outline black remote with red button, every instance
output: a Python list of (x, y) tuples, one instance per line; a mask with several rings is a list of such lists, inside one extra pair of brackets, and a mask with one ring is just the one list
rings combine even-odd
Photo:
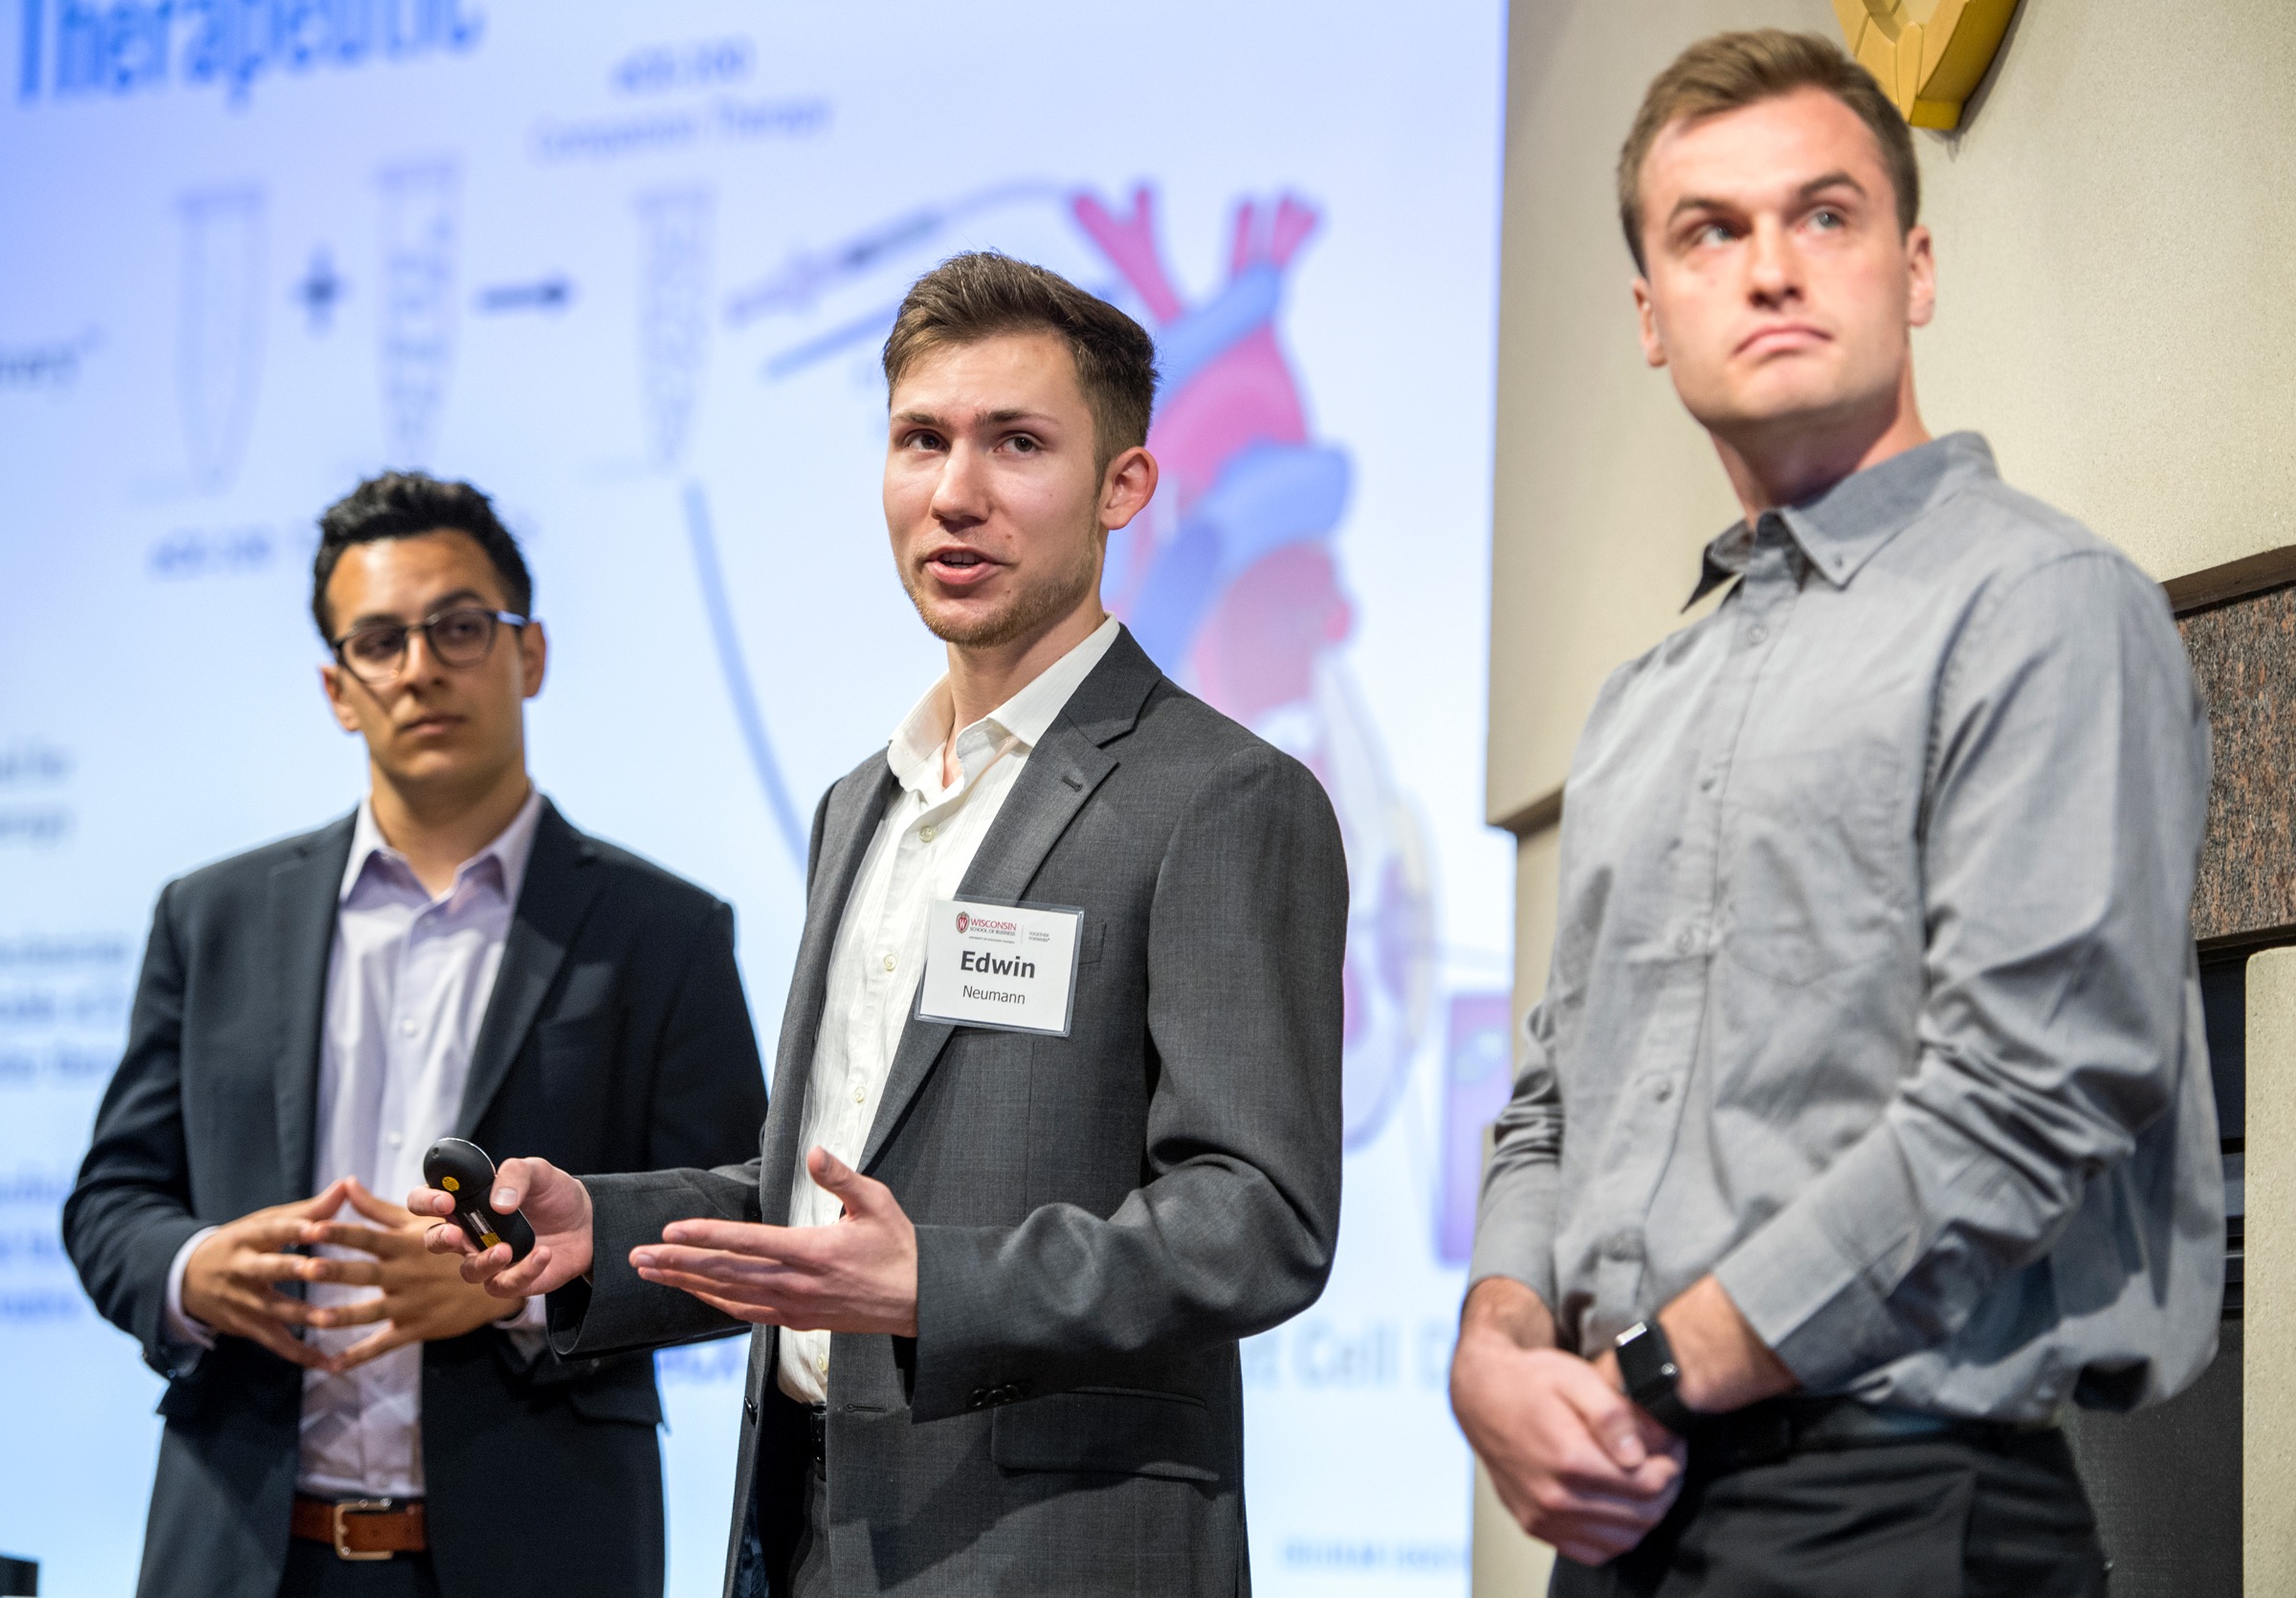
[(454, 1202), (454, 1220), (477, 1248), (483, 1251), (505, 1242), (510, 1246), (514, 1264), (527, 1257), (535, 1246), (535, 1233), (526, 1219), (519, 1212), (497, 1213), (488, 1203), (497, 1170), (490, 1157), (473, 1143), (448, 1137), (435, 1143), (424, 1157), (423, 1173), (428, 1186), (451, 1194)]

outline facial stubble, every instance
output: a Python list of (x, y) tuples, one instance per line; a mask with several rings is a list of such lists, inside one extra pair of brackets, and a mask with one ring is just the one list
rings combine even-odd
[(1098, 538), (1089, 535), (1081, 542), (1074, 561), (1030, 580), (1015, 568), (1011, 590), (1001, 607), (963, 618), (937, 615), (932, 580), (915, 566), (904, 565), (901, 571), (903, 585), (927, 628), (944, 643), (968, 648), (997, 648), (1024, 638), (1074, 610), (1092, 592), (1099, 578)]

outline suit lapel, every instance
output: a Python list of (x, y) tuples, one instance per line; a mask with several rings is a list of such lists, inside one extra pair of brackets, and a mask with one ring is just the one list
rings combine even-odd
[[(1027, 761), (982, 841), (959, 889), (960, 897), (991, 900), (1022, 899), (1046, 858), (1095, 789), (1118, 763), (1101, 746), (1130, 730), (1159, 675), (1127, 632), (1121, 632), (1108, 653), (1081, 685)], [(929, 1076), (955, 1027), (911, 1016), (902, 1033), (858, 1168), (868, 1172), (898, 1127), (917, 1091)]]
[(519, 1052), (604, 881), (589, 843), (545, 800), (496, 980), (478, 1033), (454, 1126), (454, 1136), (470, 1139)]
[(280, 1027), (275, 1069), (275, 1113), (279, 1143), (280, 1172), (285, 1201), (310, 1194), (325, 991), (342, 876), (347, 863), (355, 817), (348, 817), (310, 837), (295, 855), (274, 869), (269, 882), (269, 915), (279, 964)]
[(811, 1065), (826, 1005), (829, 963), (837, 934), (858, 872), (898, 784), (881, 754), (840, 781), (828, 795), (818, 858), (813, 863), (806, 913), (779, 1038), (760, 1172), (762, 1219), (777, 1224), (785, 1221)]

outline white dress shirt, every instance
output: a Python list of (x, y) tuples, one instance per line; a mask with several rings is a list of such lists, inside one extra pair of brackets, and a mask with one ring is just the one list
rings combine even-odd
[[(850, 1166), (859, 1161), (921, 975), (930, 905), (955, 895), (981, 843), (1034, 747), (1116, 638), (1119, 624), (1112, 617), (998, 708), (954, 735), (959, 779), (944, 787), (941, 753), (951, 737), (954, 704), (945, 676), (919, 700), (889, 740), (888, 764), (900, 786), (872, 837), (842, 916), (830, 961), (827, 996), (803, 1110), (801, 1151), (821, 1145)], [(829, 1332), (784, 1329), (779, 1340), (779, 1386), (790, 1398), (806, 1405), (826, 1404), (831, 1340)], [(792, 1226), (830, 1225), (843, 1213), (840, 1202), (813, 1182), (802, 1159), (793, 1177), (789, 1220)]]
[[(421, 1184), (421, 1158), (433, 1142), (452, 1133), (535, 837), (542, 800), (536, 791), (498, 836), (457, 869), (452, 884), (435, 899), (423, 887), (407, 859), (384, 840), (367, 802), (360, 806), (342, 883), (326, 984), (317, 1109), (313, 1189), (348, 1175), (394, 1204)], [(320, 1497), (420, 1497), (425, 1491), (420, 1433), (421, 1347), (414, 1343), (389, 1352), (341, 1375), (305, 1371), (298, 1489)], [(190, 1238), (175, 1258), (168, 1285), (169, 1329), (180, 1341), (212, 1346), (212, 1331), (183, 1314), (181, 1296), (184, 1266), (212, 1228)], [(379, 1323), (306, 1331), (305, 1342), (332, 1354), (379, 1331)], [(306, 1289), (313, 1305), (349, 1303), (373, 1295), (375, 1289), (320, 1283)], [(531, 1299), (512, 1323), (522, 1342), (539, 1342), (541, 1299)], [(361, 1260), (372, 1255), (328, 1247), (324, 1254)], [(338, 1220), (371, 1225), (346, 1204)]]

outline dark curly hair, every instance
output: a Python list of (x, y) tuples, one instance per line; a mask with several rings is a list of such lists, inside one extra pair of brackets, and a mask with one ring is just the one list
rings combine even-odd
[(332, 643), (332, 621), (326, 602), (326, 588), (343, 552), (355, 544), (444, 531), (461, 531), (479, 544), (502, 581), (509, 606), (519, 614), (531, 615), (534, 584), (517, 543), (496, 514), (489, 497), (467, 482), (440, 480), (419, 473), (389, 472), (361, 482), (351, 493), (330, 506), (319, 519), (320, 537), (313, 563), (312, 615), (322, 637)]

